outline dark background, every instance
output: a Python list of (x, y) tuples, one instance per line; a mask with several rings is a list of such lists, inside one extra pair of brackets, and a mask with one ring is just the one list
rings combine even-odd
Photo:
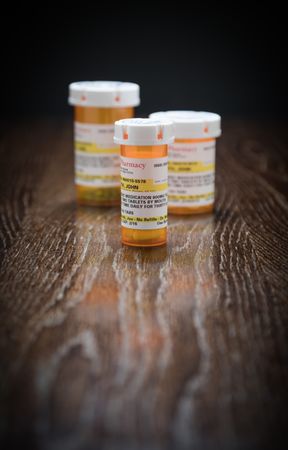
[(185, 5), (181, 3), (174, 4), (175, 14), (169, 4), (156, 6), (164, 13), (154, 11), (153, 4), (133, 3), (134, 6), (124, 3), (117, 8), (111, 4), (108, 8), (89, 7), (85, 4), (72, 5), (61, 15), (57, 9), (21, 10), (15, 7), (15, 13), (2, 14), (2, 42), (4, 49), (2, 71), (2, 116), (63, 115), (71, 113), (67, 101), (68, 84), (73, 81), (88, 80), (120, 80), (138, 82), (141, 87), (141, 106), (138, 111), (139, 115), (163, 109), (197, 109), (217, 112), (225, 116), (278, 117), (287, 116), (287, 74), (285, 68), (287, 55), (285, 15), (276, 4), (268, 7), (258, 6), (259, 10), (253, 13), (249, 4), (242, 3), (232, 11), (219, 7), (212, 10), (208, 4), (196, 9), (192, 3), (193, 13), (185, 12)]

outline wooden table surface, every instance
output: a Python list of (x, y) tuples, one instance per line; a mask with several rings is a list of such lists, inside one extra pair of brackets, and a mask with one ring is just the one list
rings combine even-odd
[(287, 162), (288, 128), (285, 122), (224, 121), (223, 134), (217, 149), (217, 201), (214, 215), (169, 218), (169, 242), (167, 248), (137, 249), (121, 246), (119, 209), (77, 208), (74, 201), (73, 178), (72, 123), (58, 119), (3, 123), (1, 134), (0, 284), (1, 412), (0, 431), (5, 443), (3, 450), (15, 448), (70, 450), (254, 449), (281, 449), (287, 436), (288, 374), (288, 166)]

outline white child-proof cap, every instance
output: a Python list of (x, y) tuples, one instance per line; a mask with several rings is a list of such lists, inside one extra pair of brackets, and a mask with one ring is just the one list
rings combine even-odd
[(135, 83), (114, 81), (83, 81), (81, 82), (74, 82), (69, 85), (69, 97), (68, 102), (72, 105), (92, 107), (101, 107), (105, 108), (110, 107), (131, 107), (140, 105), (139, 89), (139, 85)]
[(208, 112), (196, 111), (164, 111), (150, 114), (149, 118), (160, 119), (165, 119), (172, 120), (174, 124), (175, 139), (188, 139), (211, 138), (215, 138), (221, 135), (221, 117), (217, 114)]
[(130, 119), (123, 119), (115, 122), (115, 128), (114, 141), (116, 144), (127, 145), (137, 145), (142, 146), (159, 145), (163, 145), (171, 143), (174, 141), (174, 134), (172, 121), (165, 119), (164, 120), (147, 118), (134, 118)]

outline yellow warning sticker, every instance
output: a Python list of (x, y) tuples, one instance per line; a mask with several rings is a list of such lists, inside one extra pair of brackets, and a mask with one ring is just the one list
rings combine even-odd
[(204, 200), (209, 199), (214, 196), (214, 192), (209, 192), (209, 193), (193, 195), (168, 195), (168, 201), (172, 201), (170, 202), (177, 201), (191, 201)]
[(136, 224), (141, 223), (165, 223), (167, 222), (167, 215), (160, 216), (156, 217), (157, 216), (149, 217), (135, 217), (127, 215), (122, 214), (121, 216), (122, 222), (126, 222), (125, 221)]
[(119, 176), (117, 175), (100, 175), (88, 174), (76, 172), (76, 176), (77, 180), (90, 181), (100, 180), (103, 181), (107, 182), (108, 181), (119, 181)]
[(117, 146), (110, 148), (103, 148), (92, 142), (82, 142), (76, 141), (75, 144), (75, 150), (78, 151), (86, 153), (92, 153), (113, 154), (120, 154), (120, 148)]
[(215, 164), (214, 163), (210, 163), (206, 164), (200, 161), (188, 161), (184, 162), (180, 161), (169, 161), (168, 164), (168, 168), (169, 172), (176, 173), (174, 172), (183, 173), (199, 173), (214, 170), (215, 166)]
[(156, 192), (165, 190), (169, 187), (167, 182), (160, 183), (162, 182), (157, 183), (156, 184), (154, 179), (145, 179), (131, 178), (127, 178), (122, 176), (121, 179), (121, 185), (122, 189), (129, 191), (136, 192)]

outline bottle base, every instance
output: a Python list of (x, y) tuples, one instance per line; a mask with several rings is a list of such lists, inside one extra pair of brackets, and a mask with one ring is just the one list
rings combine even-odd
[(169, 214), (178, 215), (194, 215), (212, 212), (214, 208), (214, 203), (208, 205), (196, 207), (185, 207), (177, 206), (170, 207), (168, 205), (168, 212)]
[(155, 230), (138, 230), (122, 227), (122, 243), (128, 246), (139, 247), (153, 247), (165, 245), (167, 242), (167, 227)]

